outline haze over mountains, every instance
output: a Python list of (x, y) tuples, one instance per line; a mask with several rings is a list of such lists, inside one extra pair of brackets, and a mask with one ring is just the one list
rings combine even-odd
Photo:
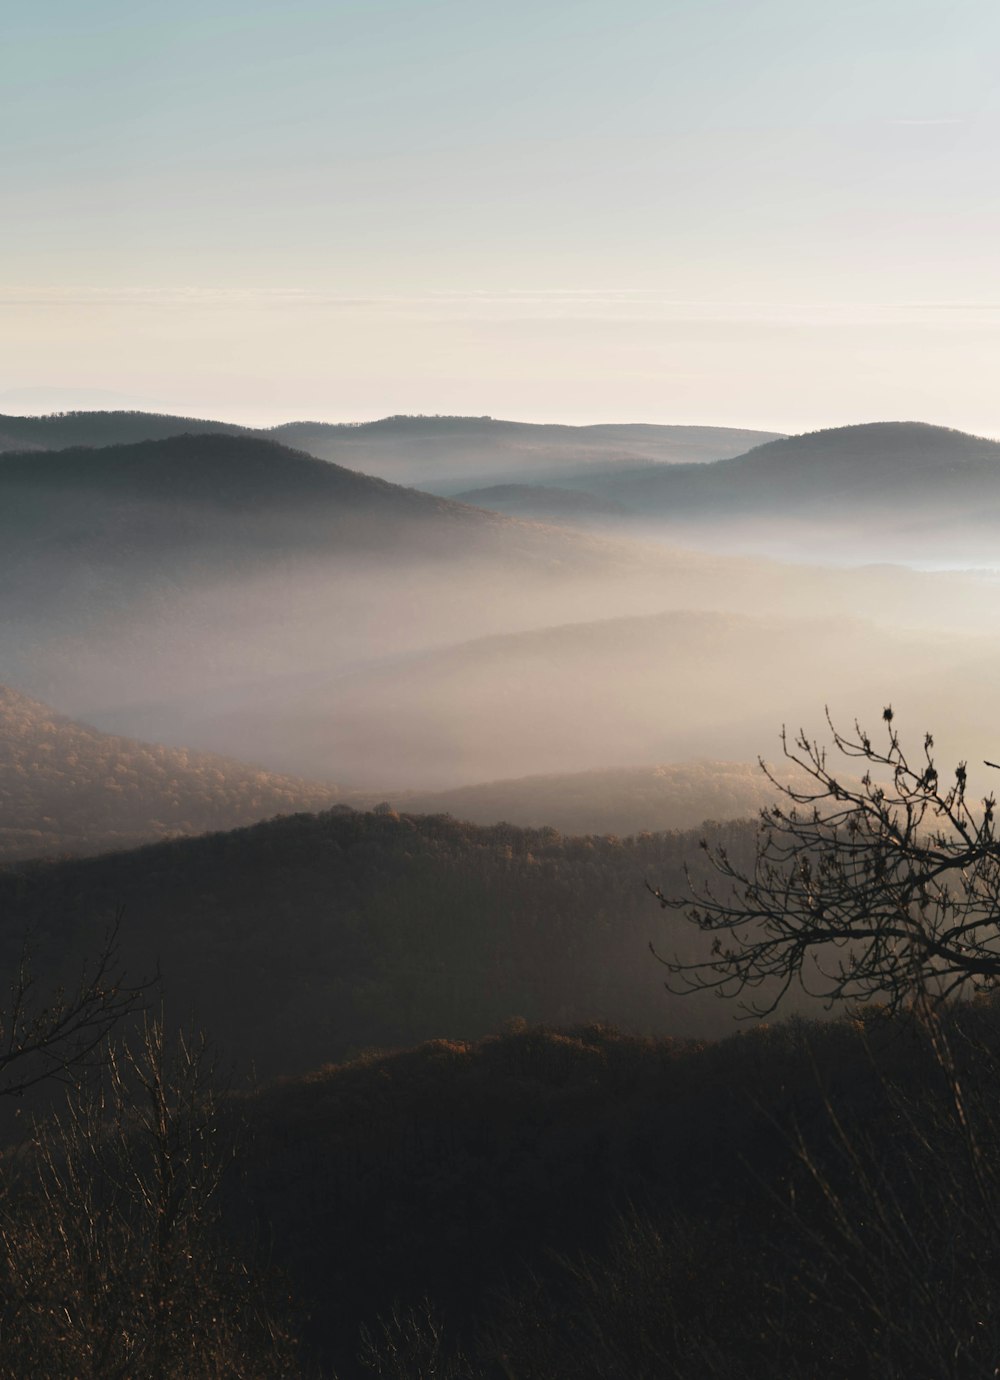
[[(331, 808), (369, 810), (383, 803), (370, 792), (353, 792), (303, 779), (279, 776), (230, 758), (166, 747), (102, 733), (0, 684), (0, 861), (48, 856), (78, 856), (131, 847), (171, 837), (232, 828), (277, 815)], [(652, 830), (689, 829), (708, 821), (750, 817), (773, 797), (773, 788), (756, 764), (704, 761), (653, 767), (607, 770), (494, 781), (438, 793), (391, 790), (392, 802), (411, 813), (447, 814), (482, 825), (503, 820), (519, 826), (551, 825), (566, 833), (624, 835)], [(797, 779), (778, 765), (779, 779)]]
[[(374, 479), (255, 438), (183, 437), (116, 448), (7, 455), (0, 460), (0, 574), (8, 591), (0, 637), (5, 675), (72, 712), (106, 703), (112, 683), (117, 703), (187, 680), (197, 692), (260, 675), (284, 676), (335, 668), (475, 630), (520, 624), (525, 618), (542, 623), (575, 605), (612, 611), (627, 589), (649, 608), (655, 595), (640, 593), (657, 564), (640, 550), (579, 534), (550, 531)], [(483, 598), (488, 589), (503, 589), (499, 600)]]
[(432, 491), (451, 492), (465, 487), (523, 476), (533, 481), (571, 469), (708, 461), (739, 454), (761, 442), (774, 439), (777, 433), (718, 427), (662, 426), (638, 424), (574, 426), (512, 422), (485, 417), (395, 416), (372, 422), (343, 424), (292, 422), (265, 429), (242, 427), (230, 423), (139, 412), (72, 412), (40, 417), (0, 416), (0, 452), (125, 444), (189, 434), (229, 434), (265, 438), (364, 473)]
[[(771, 440), (741, 455), (701, 465), (650, 465), (565, 473), (534, 494), (531, 485), (470, 489), (461, 494), (465, 501), (525, 516), (554, 514), (582, 525), (639, 532), (717, 549), (834, 560), (892, 559), (915, 563), (994, 564), (1000, 527), (1000, 443), (949, 429), (909, 422), (866, 424)], [(570, 490), (561, 506), (550, 487)]]
[[(928, 667), (928, 634), (906, 636), (868, 621), (847, 618), (757, 617), (699, 610), (575, 623), (470, 641), (307, 685), (262, 686), (250, 702), (231, 709), (187, 702), (181, 735), (240, 757), (252, 753), (269, 769), (312, 774), (380, 790), (458, 785), (531, 772), (563, 773), (607, 765), (684, 760), (694, 755), (752, 759), (755, 743), (770, 756), (781, 724), (819, 723), (824, 701), (842, 718), (856, 711), (878, 718), (888, 679), (907, 685), (910, 705), (927, 712), (945, 689)], [(977, 639), (940, 635), (933, 645), (949, 662), (948, 676), (983, 652)], [(146, 733), (166, 706), (124, 713), (132, 731)], [(993, 652), (987, 680), (992, 682), (1000, 661)]]
[[(995, 572), (917, 570), (997, 550), (997, 445), (936, 428), (890, 424), (773, 440), (728, 457), (761, 436), (649, 428), (526, 428), (480, 419), (390, 419), (367, 428), (280, 427), (266, 437), (220, 423), (192, 433), (186, 420), (119, 413), (8, 425), (0, 487), (0, 969), (17, 972), (27, 931), (36, 990), (72, 989), (120, 914), (120, 958), (132, 980), (155, 973), (167, 1023), (205, 1031), (237, 1074), (287, 1080), (248, 1105), (273, 1109), (254, 1151), (241, 1231), (260, 1229), (325, 1320), (312, 1339), (346, 1379), (374, 1373), (357, 1362), (362, 1312), (426, 1297), (428, 1240), (470, 1229), (469, 1196), (505, 1221), (511, 1201), (573, 1204), (569, 1219), (532, 1238), (539, 1252), (570, 1249), (592, 1204), (621, 1205), (634, 1184), (678, 1182), (677, 1164), (705, 1165), (706, 1202), (715, 1203), (718, 1143), (759, 1143), (764, 1115), (723, 1115), (700, 1061), (650, 1037), (702, 1040), (730, 1033), (740, 1012), (708, 992), (672, 997), (650, 952), (704, 960), (712, 937), (655, 905), (648, 884), (677, 895), (707, 865), (702, 838), (752, 869), (759, 811), (777, 792), (755, 763), (767, 757), (779, 782), (802, 782), (781, 752), (780, 727), (825, 733), (824, 705), (848, 729), (855, 716), (878, 737), (885, 704), (908, 747), (933, 730), (942, 777), (965, 759), (971, 799), (993, 788), (999, 660)], [(843, 1076), (843, 1030), (799, 1025), (732, 1042), (728, 1099), (765, 1086), (801, 1129), (802, 1091), (789, 1092), (787, 1051), (824, 1038), (831, 1071)], [(808, 972), (780, 1009), (819, 1015)], [(364, 1244), (365, 1271), (344, 1257), (344, 1221)], [(394, 1352), (393, 1375), (413, 1376), (410, 1333)], [(449, 1236), (440, 1251), (455, 1280), (470, 1273)], [(522, 1270), (525, 1226), (516, 1225), (504, 1260)], [(661, 1101), (683, 1062), (690, 1098)], [(476, 503), (410, 486), (422, 475)], [(715, 1283), (721, 1253), (706, 1250), (702, 1279)], [(790, 1181), (776, 1170), (762, 1219)], [(525, 1358), (545, 1330), (528, 1317)], [(653, 1272), (656, 1318), (668, 1277)], [(428, 1106), (444, 1097), (429, 1140)]]
[[(647, 541), (516, 519), (387, 482), (261, 438), (218, 431), (108, 447), (9, 452), (0, 457), (0, 577), (7, 592), (0, 620), (0, 665), (9, 682), (105, 731), (236, 758), (362, 793), (448, 789), (502, 778), (684, 761), (694, 756), (750, 761), (773, 750), (781, 722), (821, 726), (822, 704), (871, 717), (892, 697), (920, 731), (946, 720), (958, 751), (990, 721), (987, 700), (996, 662), (988, 630), (996, 587), (985, 575), (933, 575), (885, 566), (836, 569), (678, 549)], [(694, 543), (705, 521), (718, 547), (731, 521), (747, 523), (765, 547), (769, 522), (810, 514), (834, 544), (852, 501), (875, 515), (908, 474), (907, 511), (933, 518), (919, 495), (977, 491), (983, 524), (999, 446), (940, 429), (886, 425), (773, 441), (737, 459), (630, 470), (634, 482), (676, 486), (675, 524)], [(79, 424), (99, 429), (107, 418), (53, 418), (54, 438), (65, 442)], [(109, 414), (115, 428), (143, 426), (143, 414)], [(402, 444), (414, 430), (391, 418), (384, 429)], [(683, 495), (697, 522), (676, 519)], [(922, 537), (910, 555), (929, 554)]]
[(841, 427), (794, 437), (727, 428), (632, 425), (573, 427), (454, 417), (393, 417), (362, 424), (292, 422), (261, 431), (228, 423), (141, 413), (63, 413), (48, 417), (0, 417), (0, 453), (137, 443), (197, 434), (268, 439), (353, 470), (516, 516), (634, 534), (724, 550), (832, 560), (888, 558), (915, 562), (932, 545), (925, 562), (989, 564), (1000, 510), (1000, 443), (913, 421)]

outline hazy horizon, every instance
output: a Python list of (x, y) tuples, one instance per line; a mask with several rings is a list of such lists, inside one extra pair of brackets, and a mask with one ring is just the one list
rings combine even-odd
[[(387, 409), (370, 411), (362, 415), (324, 415), (321, 408), (282, 412), (249, 408), (234, 411), (195, 411), (160, 400), (141, 399), (99, 390), (62, 390), (41, 387), (0, 391), (0, 415), (36, 418), (57, 416), (64, 413), (135, 411), (264, 429), (297, 422), (336, 426), (361, 426), (398, 417), (455, 419), (468, 418), (546, 426), (584, 427), (645, 425), (686, 428), (723, 428), (735, 431), (766, 431), (793, 436), (851, 426), (908, 421), (931, 426), (943, 426), (985, 439), (1000, 440), (1000, 420), (993, 430), (979, 430), (972, 426), (922, 415), (906, 416), (875, 415), (828, 420), (794, 427), (760, 420), (732, 421), (685, 416), (667, 418), (616, 414), (548, 415), (528, 416), (485, 411), (451, 412), (426, 410), (406, 412)], [(931, 559), (929, 566), (939, 565)]]
[(168, 13), (98, 0), (84, 12), (63, 0), (9, 15), (0, 91), (7, 141), (0, 408), (138, 407), (267, 424), (293, 418), (355, 420), (400, 413), (472, 414), (575, 423), (629, 419), (797, 432), (853, 422), (918, 418), (987, 435), (1000, 434), (1000, 407), (981, 384), (1000, 367), (1000, 276), (995, 253), (997, 195), (988, 177), (1000, 114), (993, 73), (1000, 14), (983, 0), (874, 1), (837, 10), (783, 0), (634, 1), (613, 11), (599, 0), (555, 0), (540, 9), (517, 0), (500, 13), (447, 0), (430, 6), (387, 0), (368, 5), (180, 0)]

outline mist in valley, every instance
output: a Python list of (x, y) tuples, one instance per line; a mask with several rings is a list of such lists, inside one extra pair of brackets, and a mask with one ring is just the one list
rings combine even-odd
[(971, 1380), (1000, 1373), (1000, 822), (1000, 446), (995, 164), (1000, 9), (981, 0), (810, 6), (781, 0), (505, 3), (91, 3), (6, 6), (0, 60), (4, 203), (0, 297), (0, 1380)]
[[(107, 732), (226, 755), (361, 793), (446, 790), (505, 778), (681, 763), (696, 758), (748, 762), (775, 753), (781, 725), (821, 731), (825, 705), (839, 722), (875, 722), (889, 700), (916, 734), (935, 729), (943, 752), (958, 759), (977, 756), (976, 739), (991, 731), (990, 692), (998, 666), (990, 628), (997, 584), (988, 571), (930, 572), (871, 558), (860, 537), (856, 561), (840, 537), (843, 504), (831, 504), (829, 473), (810, 483), (791, 518), (753, 506), (740, 516), (731, 490), (719, 521), (646, 518), (615, 530), (519, 519), (376, 480), (258, 438), (179, 436), (110, 449), (9, 453), (3, 461), (6, 602), (0, 636), (6, 678), (19, 689)], [(907, 507), (912, 567), (928, 561), (924, 529), (948, 527), (933, 463), (921, 457), (933, 490)], [(898, 464), (899, 433), (863, 427), (875, 470)], [(791, 541), (820, 553), (836, 546), (838, 563), (787, 559)], [(765, 469), (766, 443), (726, 467)], [(979, 446), (971, 446), (980, 483), (992, 483)], [(950, 463), (955, 433), (940, 433), (944, 467)], [(858, 466), (856, 429), (848, 429), (851, 465)], [(399, 422), (388, 433), (399, 450)]]

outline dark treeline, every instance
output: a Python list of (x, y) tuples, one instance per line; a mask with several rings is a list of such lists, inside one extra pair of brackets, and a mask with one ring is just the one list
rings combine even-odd
[[(565, 838), (553, 830), (471, 826), (448, 816), (414, 816), (336, 809), (90, 859), (9, 865), (0, 875), (4, 957), (13, 963), (25, 929), (31, 930), (39, 980), (69, 973), (80, 956), (95, 949), (112, 915), (122, 911), (122, 956), (131, 974), (159, 972), (170, 1016), (198, 1024), (244, 1068), (252, 1064), (263, 1076), (302, 1071), (369, 1046), (398, 1047), (435, 1037), (479, 1038), (495, 1030), (508, 1018), (557, 1023), (612, 1021), (639, 1033), (719, 1033), (732, 1028), (733, 1009), (709, 998), (668, 998), (648, 943), (691, 953), (699, 938), (682, 922), (665, 919), (644, 885), (679, 886), (684, 860), (697, 853), (698, 834)], [(755, 826), (746, 822), (712, 830), (735, 850), (750, 849)]]
[(256, 1135), (230, 1207), (235, 1219), (264, 1230), (306, 1311), (308, 1346), (345, 1380), (366, 1376), (592, 1380), (735, 1379), (980, 1376), (1000, 1337), (992, 1264), (1000, 1227), (992, 1093), (1000, 1035), (997, 1008), (983, 1003), (949, 1024), (956, 1062), (946, 1067), (918, 1022), (879, 1011), (828, 1024), (800, 1021), (752, 1030), (711, 1046), (628, 1038), (607, 1029), (513, 1030), (478, 1044), (438, 1041), (398, 1055), (371, 1057), (272, 1087), (246, 1106)]
[[(105, 1377), (324, 1377), (335, 1380), (771, 1380), (777, 1374), (809, 1380), (969, 1380), (990, 1373), (1000, 1339), (994, 1268), (1000, 1241), (1000, 1168), (995, 1101), (1000, 1012), (985, 999), (932, 1026), (873, 1007), (842, 1020), (755, 1027), (717, 1044), (643, 1039), (595, 1025), (560, 1030), (515, 1024), (482, 1042), (436, 1040), (396, 1054), (374, 1054), (220, 1100), (203, 1080), (198, 1044), (167, 1066), (155, 1028), (111, 1074), (125, 1098), (93, 1103), (73, 1092), (77, 1113), (5, 1159), (0, 1211), (0, 1291), (5, 1307), (0, 1376)], [(158, 1204), (172, 1210), (165, 1233)]]

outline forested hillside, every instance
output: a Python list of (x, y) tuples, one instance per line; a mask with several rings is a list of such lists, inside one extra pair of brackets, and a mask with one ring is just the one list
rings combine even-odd
[(0, 415), (0, 452), (26, 450), (54, 450), (85, 446), (99, 447), (162, 439), (185, 434), (244, 434), (247, 429), (238, 425), (218, 421), (139, 411), (68, 411), (40, 416)]
[[(755, 817), (760, 809), (774, 800), (775, 788), (756, 762), (722, 762), (704, 759), (690, 762), (497, 780), (439, 792), (416, 791), (393, 793), (392, 804), (415, 813), (447, 813), (483, 826), (502, 819), (524, 827), (549, 825), (567, 834), (636, 834), (649, 831), (691, 830), (707, 820), (720, 821)], [(771, 766), (772, 770), (783, 783), (800, 780), (795, 773)]]
[(168, 748), (105, 734), (64, 716), (6, 686), (0, 685), (0, 861), (49, 855), (98, 853), (180, 834), (194, 834), (246, 824), (281, 813), (324, 808), (337, 800), (337, 790), (305, 781), (278, 776), (223, 757)]
[[(975, 1162), (943, 1104), (942, 1069), (920, 1024), (870, 1009), (845, 1021), (753, 1027), (717, 1045), (635, 1039), (605, 1028), (514, 1029), (479, 1043), (440, 1040), (391, 1056), (372, 1055), (269, 1088), (243, 1106), (256, 1135), (231, 1210), (237, 1220), (268, 1223), (275, 1253), (311, 1312), (305, 1335), (345, 1380), (372, 1375), (453, 1380), (626, 1380), (810, 1377), (939, 1377), (984, 1372), (948, 1367), (955, 1346), (977, 1364), (990, 1357), (997, 1326), (990, 1248), (997, 1230), (982, 1204), (996, 1205), (994, 1180), (977, 1185)], [(960, 1012), (950, 1026), (970, 1128), (986, 1136), (978, 1163), (996, 1167), (991, 1085), (1000, 1036), (997, 1006), (983, 1003)]]
[[(651, 939), (665, 951), (699, 949), (698, 936), (662, 915), (644, 882), (678, 887), (684, 860), (698, 856), (698, 834), (649, 834), (630, 839), (561, 837), (556, 831), (468, 825), (445, 816), (427, 817), (335, 810), (78, 861), (10, 865), (0, 873), (4, 952), (12, 962), (26, 927), (35, 934), (39, 980), (73, 971), (79, 954), (95, 951), (113, 913), (122, 911), (122, 958), (133, 977), (159, 969), (170, 1017), (199, 1024), (242, 1067), (255, 1066), (262, 1076), (299, 1071), (369, 1046), (405, 1046), (430, 1037), (479, 1038), (515, 1016), (533, 1022), (613, 1021), (635, 1032), (705, 1032), (730, 1029), (734, 1010), (709, 999), (671, 999), (663, 990), (662, 971), (648, 952)], [(740, 854), (753, 837), (752, 823), (712, 830)]]

